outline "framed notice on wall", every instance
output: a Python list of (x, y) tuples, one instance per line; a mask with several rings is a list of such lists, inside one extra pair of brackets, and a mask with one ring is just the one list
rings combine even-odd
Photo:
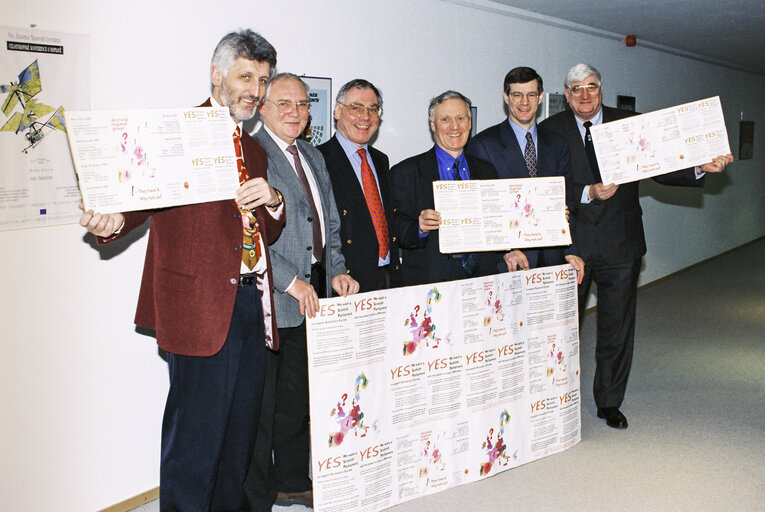
[(308, 123), (304, 132), (302, 138), (315, 146), (328, 141), (331, 136), (332, 118), (332, 97), (331, 78), (303, 76), (300, 78), (305, 81), (309, 87), (309, 100), (311, 104), (310, 114)]

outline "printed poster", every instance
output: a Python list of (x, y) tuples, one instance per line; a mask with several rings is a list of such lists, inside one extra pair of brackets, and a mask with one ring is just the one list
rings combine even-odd
[(7, 230), (72, 223), (77, 222), (81, 213), (77, 206), (81, 200), (67, 142), (64, 112), (71, 109), (86, 109), (91, 107), (90, 49), (88, 36), (42, 31), (29, 28), (0, 27), (3, 40), (0, 50), (0, 171), (0, 230)]
[(567, 245), (571, 245), (571, 235), (565, 215), (565, 181), (562, 176), (513, 179), (451, 181), (437, 181), (433, 183), (435, 208), (441, 215), (441, 224), (439, 228), (439, 248), (441, 253), (456, 253)]
[(314, 509), (318, 512), (349, 510), (375, 512), (418, 497), (479, 480), (569, 448), (581, 440), (578, 321), (576, 274), (568, 264), (559, 266), (444, 283), (408, 287), (321, 300), (321, 312), (307, 323), (308, 339)]
[(720, 98), (717, 96), (595, 126), (590, 129), (603, 183), (621, 184), (696, 166), (711, 162), (715, 157), (731, 153)]
[(101, 213), (112, 213), (174, 206), (233, 198), (239, 183), (233, 136), (235, 126), (226, 107), (195, 107), (189, 108), (95, 111), (68, 111), (65, 115), (69, 128), (69, 139), (85, 207)]

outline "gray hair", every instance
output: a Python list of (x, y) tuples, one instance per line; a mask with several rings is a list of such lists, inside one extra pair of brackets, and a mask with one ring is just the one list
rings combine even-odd
[(270, 78), (267, 84), (265, 93), (261, 101), (264, 102), (269, 98), (271, 90), (273, 84), (279, 81), (289, 79), (293, 79), (300, 83), (300, 84), (304, 89), (307, 96), (309, 91), (309, 85), (298, 76), (292, 73), (287, 72), (283, 72), (274, 75)]
[(565, 79), (564, 84), (565, 89), (570, 89), (571, 84), (574, 82), (580, 82), (590, 76), (596, 76), (599, 85), (601, 85), (601, 73), (593, 66), (585, 63), (581, 63), (572, 67), (568, 72)]
[(224, 36), (217, 45), (213, 54), (211, 64), (217, 68), (225, 77), (230, 69), (239, 57), (260, 62), (267, 62), (270, 66), (270, 73), (273, 74), (276, 68), (277, 56), (275, 48), (264, 38), (260, 34), (256, 33), (249, 29), (245, 29), (238, 32), (232, 32)]
[(472, 118), (472, 113), (471, 108), (472, 104), (470, 99), (458, 92), (452, 90), (448, 90), (431, 99), (428, 111), (429, 121), (434, 122), (434, 109), (440, 104), (450, 99), (459, 99), (465, 102), (467, 108), (468, 118)]
[(340, 103), (344, 103), (347, 95), (350, 90), (354, 88), (361, 89), (361, 90), (370, 89), (376, 94), (377, 104), (381, 109), (383, 105), (382, 93), (372, 83), (366, 80), (357, 78), (348, 82), (344, 85), (341, 88), (338, 92), (336, 98), (336, 102)]

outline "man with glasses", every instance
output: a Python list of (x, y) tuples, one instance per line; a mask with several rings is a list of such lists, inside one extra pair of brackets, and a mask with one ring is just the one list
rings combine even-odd
[[(504, 80), (503, 99), (508, 109), (508, 119), (477, 134), (467, 146), (467, 153), (488, 161), (494, 165), (500, 178), (517, 178), (563, 176), (565, 180), (567, 208), (571, 213), (574, 209), (573, 187), (571, 177), (569, 152), (565, 139), (551, 131), (537, 126), (536, 121), (537, 110), (543, 99), (543, 81), (537, 72), (529, 67), (516, 67), (507, 73)], [(584, 262), (579, 258), (574, 227), (574, 217), (570, 219), (572, 245), (565, 247), (552, 247), (537, 249), (514, 249), (504, 255), (504, 266), (508, 271), (525, 270), (532, 268), (570, 263), (577, 272), (577, 279), (580, 283), (584, 273)]]
[[(309, 471), (309, 413), (305, 316), (312, 317), (318, 312), (319, 297), (330, 297), (333, 291), (342, 296), (358, 292), (359, 285), (346, 271), (339, 238), (340, 224), (329, 177), (321, 153), (308, 143), (299, 139), (307, 124), (310, 107), (307, 84), (294, 74), (280, 73), (270, 79), (259, 112), (264, 125), (254, 136), (268, 155), (269, 181), (282, 192), (287, 212), (286, 225), (277, 241), (271, 246), (275, 308), (280, 344), (279, 353), (268, 353), (262, 413), (257, 442), (246, 487), (254, 510), (269, 510), (276, 499), (285, 504), (295, 502), (311, 505), (312, 499)], [(273, 464), (271, 464), (271, 449), (269, 439), (273, 448)]]
[[(589, 64), (578, 64), (570, 69), (564, 83), (566, 99), (571, 109), (555, 115), (541, 123), (540, 128), (550, 129), (567, 139), (571, 154), (577, 222), (576, 227), (581, 255), (586, 263), (584, 280), (578, 288), (580, 322), (583, 316), (591, 283), (595, 282), (598, 289), (596, 363), (593, 390), (598, 417), (606, 420), (608, 426), (619, 429), (628, 428), (627, 420), (620, 410), (626, 389), (633, 354), (637, 285), (642, 257), (646, 252), (639, 195), (638, 182), (615, 185), (602, 182), (590, 134), (590, 126), (626, 118), (637, 113), (602, 106), (601, 74)], [(734, 158), (729, 154), (717, 157), (711, 162), (695, 169), (687, 169), (653, 178), (659, 183), (673, 185), (702, 186), (704, 172), (721, 172)]]
[(383, 289), (390, 287), (390, 271), (398, 265), (398, 259), (390, 228), (392, 212), (390, 205), (388, 176), (389, 170), (389, 161), (386, 155), (368, 144), (378, 129), (382, 112), (382, 94), (372, 83), (362, 79), (354, 79), (345, 84), (338, 92), (334, 109), (336, 132), (330, 140), (318, 147), (325, 158), (341, 223), (340, 236), (347, 269), (359, 283), (361, 292)]

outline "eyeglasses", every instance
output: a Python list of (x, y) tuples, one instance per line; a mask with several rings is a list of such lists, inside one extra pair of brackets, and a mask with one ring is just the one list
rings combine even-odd
[(512, 101), (517, 103), (522, 101), (524, 97), (531, 103), (537, 100), (539, 96), (539, 92), (531, 92), (524, 94), (520, 92), (511, 92), (507, 94), (512, 100)]
[(303, 114), (308, 113), (311, 108), (311, 103), (307, 101), (300, 101), (296, 102), (284, 100), (278, 102), (274, 102), (267, 98), (266, 101), (270, 102), (276, 106), (279, 113), (284, 114), (292, 112), (294, 108), (297, 108), (298, 113)]
[(570, 92), (574, 95), (581, 95), (585, 90), (591, 94), (595, 93), (600, 89), (600, 84), (592, 83), (584, 85), (575, 85), (570, 88)]
[(337, 103), (347, 108), (353, 117), (361, 117), (364, 113), (365, 110), (368, 113), (370, 117), (381, 117), (383, 110), (381, 106), (375, 105), (366, 106), (354, 103), (352, 104), (345, 104), (341, 102)]

